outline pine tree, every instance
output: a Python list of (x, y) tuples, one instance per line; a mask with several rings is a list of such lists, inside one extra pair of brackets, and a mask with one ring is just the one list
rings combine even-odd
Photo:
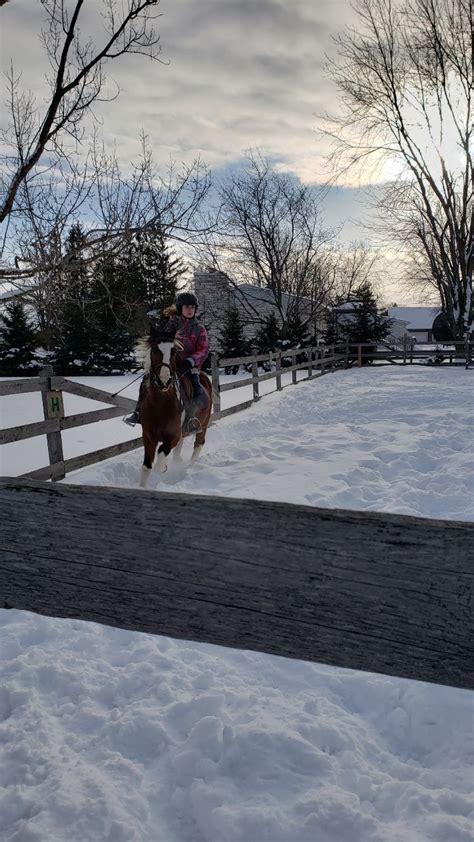
[[(220, 341), (222, 356), (229, 358), (245, 356), (250, 355), (250, 346), (244, 335), (244, 326), (241, 320), (240, 313), (236, 307), (232, 307), (227, 310), (224, 318), (222, 331), (220, 335)], [(239, 370), (237, 365), (236, 370)]]
[(132, 313), (130, 325), (132, 332), (139, 336), (148, 326), (148, 316), (151, 314), (159, 316), (163, 310), (175, 302), (179, 280), (187, 269), (181, 259), (171, 253), (161, 229), (138, 234), (118, 262), (118, 271), (122, 278), (122, 284), (127, 290), (127, 297)]
[(91, 347), (90, 367), (92, 372), (96, 374), (118, 373), (131, 370), (135, 364), (132, 355), (134, 341), (127, 325), (132, 321), (130, 305), (127, 301), (126, 279), (124, 279), (117, 261), (111, 255), (96, 263), (91, 277), (90, 294), (93, 310), (90, 321)]
[(94, 309), (91, 293), (90, 273), (83, 257), (85, 238), (84, 232), (79, 224), (74, 224), (70, 229), (66, 242), (67, 267), (64, 279), (64, 300), (58, 302), (58, 310), (60, 317), (57, 333), (53, 346), (52, 365), (58, 374), (72, 374), (89, 373), (91, 367), (93, 347), (93, 330), (92, 325)]
[(259, 353), (268, 353), (272, 352), (278, 348), (281, 336), (281, 332), (275, 313), (271, 312), (265, 319), (258, 332), (255, 339), (255, 345)]
[(68, 302), (64, 308), (63, 315), (64, 321), (61, 333), (57, 339), (53, 348), (51, 363), (56, 373), (61, 375), (72, 374), (90, 373), (93, 351), (93, 336), (87, 312), (75, 302)]
[(297, 310), (291, 314), (286, 324), (284, 334), (284, 338), (287, 348), (296, 348), (301, 347), (308, 343), (309, 339), (309, 332), (307, 326), (303, 323), (299, 313)]
[(343, 326), (344, 336), (351, 342), (363, 343), (380, 341), (386, 337), (390, 331), (393, 321), (378, 310), (376, 298), (370, 283), (364, 283), (354, 291), (354, 302), (351, 317)]
[(37, 341), (37, 336), (34, 328), (26, 312), (24, 305), (19, 301), (14, 300), (5, 306), (5, 310), (0, 319), (0, 375), (5, 376), (16, 376), (20, 374), (33, 374), (39, 369), (39, 363), (36, 359), (35, 352)]

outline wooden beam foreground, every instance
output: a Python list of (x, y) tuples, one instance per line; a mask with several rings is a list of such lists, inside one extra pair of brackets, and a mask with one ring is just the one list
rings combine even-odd
[(2, 534), (0, 556), (0, 605), (58, 617), (77, 618), (144, 632), (155, 633), (409, 678), (474, 689), (472, 600), (474, 525), (368, 512), (326, 510), (280, 503), (88, 486), (54, 485), (30, 479), (0, 479)]

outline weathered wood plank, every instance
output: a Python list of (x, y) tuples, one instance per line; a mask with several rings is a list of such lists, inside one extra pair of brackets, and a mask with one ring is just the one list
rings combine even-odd
[(43, 481), (61, 479), (65, 477), (65, 464), (63, 460), (61, 462), (46, 466), (26, 472), (20, 475), (20, 478), (28, 478), (34, 480), (41, 480)]
[(61, 420), (61, 429), (65, 430), (90, 424), (120, 416), (124, 414), (124, 410), (123, 407), (111, 407), (111, 408), (95, 410), (69, 416), (67, 416)]
[(134, 629), (445, 684), (474, 688), (474, 665), (471, 652), (473, 574), (471, 568), (474, 524), (428, 520), (404, 516), (327, 510), (276, 503), (84, 486), (55, 485), (8, 479), (0, 482), (0, 503), (4, 517), (0, 563), (0, 604), (54, 616), (79, 618)]
[(62, 377), (51, 377), (51, 387), (60, 390), (82, 397), (113, 405), (128, 410), (135, 409), (136, 401), (122, 396), (113, 396), (105, 391), (68, 380)]
[(60, 430), (60, 419), (51, 419), (10, 428), (0, 430), (0, 444), (5, 444), (47, 434), (47, 433)]
[(106, 447), (98, 450), (60, 461), (44, 467), (21, 474), (20, 478), (28, 478), (36, 480), (43, 480), (63, 478), (66, 474), (79, 469), (139, 448), (143, 442), (141, 437)]
[(27, 378), (23, 379), (19, 379), (0, 382), (0, 396), (28, 393), (28, 392), (41, 391), (47, 387), (47, 380), (39, 378)]
[(136, 449), (142, 446), (142, 437), (140, 437), (120, 443), (109, 446), (98, 450), (65, 460), (65, 467), (66, 473), (91, 465)]

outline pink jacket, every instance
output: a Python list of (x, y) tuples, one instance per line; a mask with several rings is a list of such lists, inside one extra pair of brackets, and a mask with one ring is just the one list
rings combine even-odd
[(178, 352), (179, 357), (183, 360), (188, 359), (192, 359), (194, 367), (201, 368), (209, 352), (209, 342), (206, 328), (195, 319), (187, 319), (177, 316), (172, 319), (176, 327), (176, 332), (175, 337), (180, 340), (184, 347), (183, 351)]

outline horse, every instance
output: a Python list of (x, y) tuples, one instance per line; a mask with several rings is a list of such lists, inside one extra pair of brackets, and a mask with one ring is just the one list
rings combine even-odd
[(145, 375), (140, 388), (140, 422), (142, 426), (144, 449), (144, 458), (139, 486), (146, 488), (155, 460), (157, 447), (159, 443), (156, 465), (159, 472), (165, 472), (167, 468), (166, 459), (172, 450), (174, 459), (181, 462), (181, 450), (184, 437), (196, 433), (191, 462), (196, 460), (205, 442), (207, 428), (209, 424), (212, 406), (212, 385), (204, 372), (200, 372), (200, 382), (208, 397), (208, 406), (196, 412), (197, 429), (185, 430), (183, 426), (186, 416), (186, 402), (190, 402), (192, 391), (189, 379), (183, 376), (177, 351), (183, 348), (178, 339), (163, 329), (155, 328), (139, 342), (135, 349), (136, 358), (143, 363)]

